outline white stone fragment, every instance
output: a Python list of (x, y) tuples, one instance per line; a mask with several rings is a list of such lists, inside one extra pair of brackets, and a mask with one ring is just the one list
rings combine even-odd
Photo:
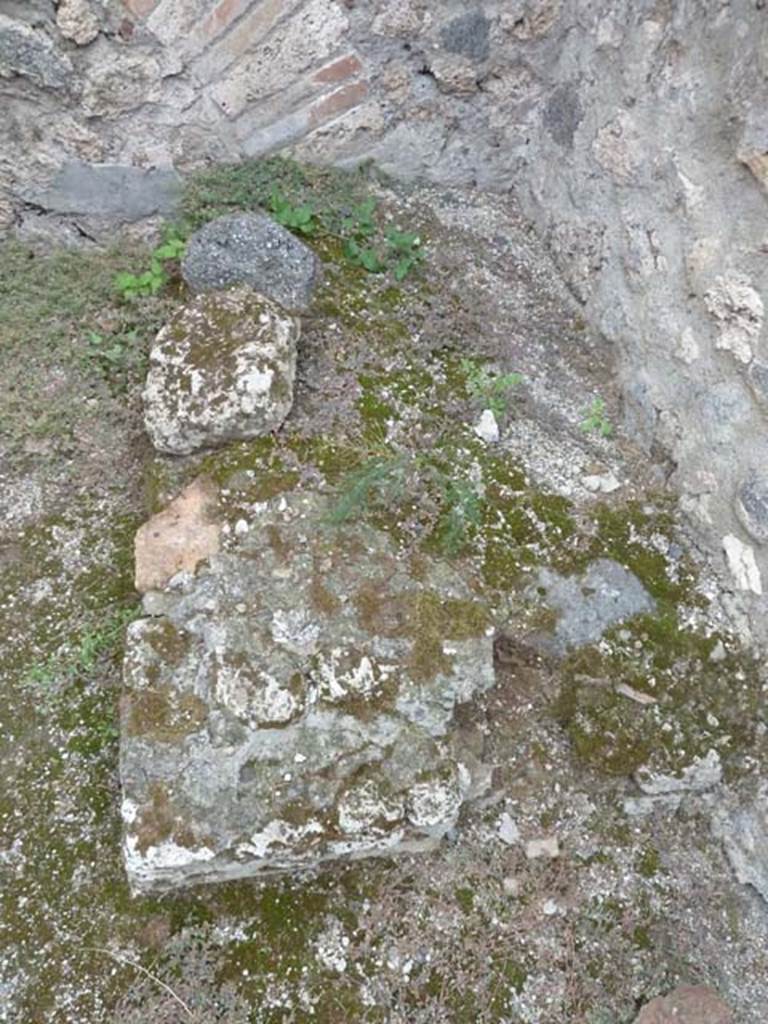
[(621, 487), (621, 484), (613, 472), (610, 473), (599, 475), (600, 474), (588, 475), (583, 478), (583, 483), (588, 490), (598, 493), (612, 493)]
[(687, 326), (683, 331), (674, 350), (674, 356), (680, 361), (689, 366), (700, 357), (700, 349), (692, 329)]
[(555, 836), (529, 840), (525, 846), (525, 852), (526, 858), (530, 860), (539, 859), (556, 859), (560, 854), (559, 839)]
[(499, 820), (497, 826), (497, 835), (499, 839), (507, 845), (513, 845), (520, 841), (520, 832), (518, 826), (508, 813), (504, 811)]
[(646, 768), (639, 768), (634, 777), (639, 788), (648, 796), (658, 796), (664, 794), (686, 792), (702, 792), (718, 784), (722, 778), (722, 766), (720, 757), (716, 750), (712, 749), (703, 757), (697, 758), (677, 776), (651, 772)]
[(493, 411), (485, 408), (474, 428), (475, 435), (487, 443), (491, 444), (499, 442), (500, 436), (499, 426)]
[(512, 898), (518, 897), (520, 893), (520, 884), (519, 880), (511, 876), (506, 876), (502, 882), (502, 887), (505, 894), (506, 895)]
[(760, 571), (757, 565), (753, 548), (740, 540), (735, 536), (730, 534), (723, 537), (723, 547), (729, 568), (740, 590), (748, 591), (761, 596), (763, 591)]

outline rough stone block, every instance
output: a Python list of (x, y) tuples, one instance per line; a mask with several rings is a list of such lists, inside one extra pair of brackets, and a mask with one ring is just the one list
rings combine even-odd
[(150, 353), (150, 366), (144, 392), (145, 426), (156, 449), (172, 454), (185, 454), (231, 441), (256, 437), (279, 428), (291, 409), (296, 365), (296, 346), (299, 330), (298, 321), (268, 299), (246, 288), (199, 296), (180, 310), (159, 333)]
[(289, 310), (303, 310), (309, 306), (313, 291), (320, 277), (320, 264), (313, 251), (265, 214), (250, 213), (225, 215), (207, 224), (190, 238), (182, 265), (182, 275), (193, 291), (209, 291), (236, 285), (248, 285)]
[(100, 29), (99, 18), (88, 0), (62, 0), (57, 10), (56, 21), (58, 27), (63, 36), (81, 46), (86, 45), (91, 42), (98, 36)]
[(659, 996), (644, 1006), (634, 1024), (734, 1024), (735, 1019), (730, 1009), (711, 988), (701, 985), (694, 986), (681, 985), (665, 996)]
[(719, 809), (712, 820), (714, 835), (721, 839), (727, 856), (739, 883), (751, 885), (768, 903), (768, 781), (762, 781), (754, 797), (749, 803)]
[(125, 866), (135, 892), (314, 866), (327, 860), (430, 850), (455, 825), (462, 803), (474, 784), (454, 728), (454, 709), (494, 685), (493, 647), (485, 609), (446, 564), (426, 562), (417, 579), (411, 575), (386, 535), (357, 524), (340, 532), (323, 524), (328, 509), (318, 496), (296, 493), (257, 505), (230, 535), (228, 550), (212, 558), (209, 566), (166, 592), (165, 615), (130, 625), (125, 656), (121, 748)]
[(70, 161), (62, 167), (50, 185), (45, 188), (29, 190), (22, 195), (26, 200), (55, 213), (88, 215), (110, 217), (130, 222), (158, 214), (172, 214), (176, 208), (181, 192), (181, 179), (175, 171), (113, 164), (89, 164), (79, 161)]
[(596, 643), (608, 628), (639, 614), (648, 614), (654, 611), (655, 603), (636, 576), (618, 563), (608, 559), (596, 559), (580, 576), (564, 577), (549, 569), (540, 569), (535, 586), (531, 590), (531, 597), (538, 597), (558, 615), (553, 635), (541, 638), (541, 646), (562, 654), (571, 648)]
[(52, 39), (42, 31), (22, 24), (0, 13), (0, 78), (18, 75), (25, 77), (43, 87), (57, 90), (69, 87), (73, 72), (72, 66), (65, 54), (56, 49)]
[(477, 9), (455, 18), (442, 28), (440, 35), (441, 42), (444, 48), (450, 52), (464, 56), (476, 62), (482, 62), (488, 57), (490, 50), (489, 32), (490, 26), (489, 20), (481, 10)]

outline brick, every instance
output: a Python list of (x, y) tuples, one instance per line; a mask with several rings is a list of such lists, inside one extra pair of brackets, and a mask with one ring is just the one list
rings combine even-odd
[(237, 135), (241, 142), (242, 152), (249, 157), (260, 156), (298, 142), (328, 122), (356, 109), (368, 94), (368, 82), (356, 82), (345, 85), (324, 97), (286, 113), (281, 113), (274, 107), (267, 113), (261, 109), (239, 119), (237, 123)]
[(338, 59), (322, 68), (314, 74), (313, 81), (320, 85), (337, 83), (356, 76), (361, 71), (363, 66), (358, 57), (353, 53)]
[(348, 21), (334, 0), (309, 0), (308, 4), (294, 17), (269, 36), (266, 41), (236, 65), (228, 76), (215, 84), (211, 90), (212, 98), (230, 118), (238, 117), (252, 103), (259, 102), (289, 85), (305, 72), (327, 58), (338, 46), (348, 26)]
[(237, 18), (239, 13), (252, 5), (252, 0), (223, 0), (194, 34), (185, 49), (189, 53), (200, 53), (209, 42), (216, 40), (211, 48), (195, 63), (195, 71), (200, 80), (209, 81), (218, 76), (256, 44), (261, 43), (280, 20), (295, 13), (304, 0), (263, 0), (224, 35), (225, 30)]
[(364, 100), (368, 93), (368, 84), (365, 80), (345, 85), (315, 103), (311, 108), (309, 114), (310, 129), (314, 128), (336, 116), (352, 109)]
[(136, 18), (142, 18), (151, 12), (160, 0), (123, 0), (124, 5)]

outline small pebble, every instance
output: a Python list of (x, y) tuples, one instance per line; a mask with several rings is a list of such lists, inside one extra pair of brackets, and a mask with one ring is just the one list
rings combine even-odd
[(520, 892), (520, 882), (515, 877), (508, 876), (503, 879), (502, 885), (505, 895), (514, 898), (518, 897)]
[(505, 812), (501, 816), (498, 822), (497, 829), (497, 835), (506, 845), (513, 845), (520, 840), (520, 835), (519, 828), (509, 814)]
[(529, 840), (525, 846), (525, 855), (529, 860), (545, 858), (554, 859), (560, 855), (559, 840), (555, 835), (551, 837)]

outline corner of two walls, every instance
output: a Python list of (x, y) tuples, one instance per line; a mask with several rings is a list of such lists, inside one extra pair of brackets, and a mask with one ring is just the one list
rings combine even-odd
[(305, 160), (349, 164), (371, 157), (393, 175), (510, 191), (540, 231), (588, 319), (617, 349), (628, 427), (641, 446), (662, 445), (670, 458), (671, 480), (715, 565), (730, 578), (733, 615), (760, 627), (763, 586), (768, 587), (768, 352), (763, 300), (768, 282), (768, 25), (754, 0), (597, 0), (482, 0), (436, 4), (418, 0), (139, 0), (10, 0), (0, 15), (0, 98), (6, 119), (0, 157), (0, 225), (28, 237), (47, 231), (101, 236), (119, 220), (138, 223), (173, 206), (180, 174), (209, 163), (286, 150)]

